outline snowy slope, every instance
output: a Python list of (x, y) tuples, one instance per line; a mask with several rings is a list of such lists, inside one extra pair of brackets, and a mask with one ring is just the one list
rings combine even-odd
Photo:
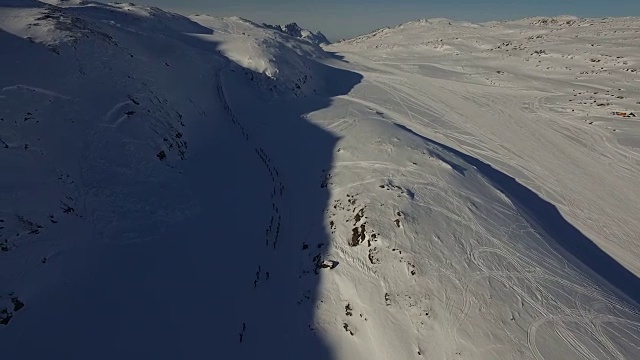
[(640, 346), (638, 219), (639, 128), (636, 119), (611, 115), (612, 111), (638, 112), (635, 35), (640, 28), (639, 19), (531, 19), (475, 25), (440, 19), (417, 21), (330, 46), (331, 55), (313, 44), (241, 19), (202, 15), (186, 17), (143, 6), (76, 1), (0, 1), (0, 43), (13, 51), (0, 53), (0, 162), (5, 170), (0, 187), (0, 341), (4, 358), (18, 359), (45, 357), (75, 359), (151, 358), (418, 359), (633, 359)]
[[(358, 78), (318, 63), (312, 57), (327, 57), (317, 46), (237, 19), (202, 19), (202, 23), (158, 9), (122, 4), (105, 5), (93, 2), (58, 2), (59, 7), (33, 1), (0, 1), (0, 42), (5, 50), (0, 53), (0, 126), (2, 177), (0, 228), (0, 338), (3, 359), (47, 357), (77, 359), (150, 358), (255, 358), (260, 354), (278, 354), (290, 358), (328, 358), (329, 348), (309, 330), (318, 278), (313, 272), (316, 263), (299, 256), (300, 242), (311, 228), (320, 228), (328, 193), (318, 186), (324, 168), (329, 168), (333, 137), (299, 120), (301, 114), (328, 106), (328, 96), (344, 94)], [(298, 135), (298, 141), (270, 142), (259, 134), (269, 132), (286, 134), (284, 128)], [(255, 117), (241, 119), (235, 115), (235, 107), (256, 111)], [(315, 232), (315, 239), (329, 244), (322, 232)], [(343, 79), (325, 85), (322, 78)], [(302, 209), (294, 200), (305, 197)], [(313, 250), (322, 255), (326, 248), (318, 247)], [(302, 105), (294, 101), (308, 97)]]
[[(368, 227), (375, 229), (382, 244), (361, 249), (364, 264), (354, 268), (352, 275), (367, 267), (371, 275), (363, 276), (355, 292), (343, 285), (354, 276), (336, 277), (338, 292), (357, 309), (383, 309), (383, 293), (389, 294), (389, 316), (377, 317), (377, 326), (358, 323), (372, 350), (367, 356), (390, 358), (390, 353), (375, 356), (382, 351), (397, 351), (401, 342), (407, 359), (419, 352), (430, 358), (509, 359), (572, 359), (635, 358), (638, 350), (638, 305), (640, 290), (638, 255), (640, 128), (637, 118), (616, 116), (612, 112), (639, 112), (638, 83), (634, 70), (640, 60), (634, 39), (640, 29), (640, 20), (633, 18), (612, 19), (526, 20), (475, 25), (438, 19), (417, 21), (377, 32), (327, 47), (350, 62), (345, 68), (362, 73), (365, 79), (347, 96), (339, 97), (344, 113), (338, 121), (321, 114), (318, 119), (342, 135), (335, 177), (340, 190), (351, 194), (375, 194), (366, 208)], [(345, 180), (355, 169), (363, 169), (356, 183)], [(344, 354), (364, 351), (358, 346), (344, 346)], [(364, 153), (352, 149), (366, 143), (374, 150)], [(385, 191), (396, 192), (398, 199), (380, 198)], [(354, 252), (344, 245), (345, 258)]]

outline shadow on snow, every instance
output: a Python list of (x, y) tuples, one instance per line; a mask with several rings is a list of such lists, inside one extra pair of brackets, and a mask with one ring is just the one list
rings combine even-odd
[[(331, 351), (313, 326), (320, 276), (314, 270), (330, 244), (324, 221), (330, 195), (328, 189), (321, 187), (323, 171), (331, 168), (336, 137), (308, 122), (302, 115), (330, 106), (331, 97), (348, 93), (361, 79), (360, 75), (315, 63), (314, 70), (330, 81), (318, 95), (302, 99), (284, 99), (261, 103), (253, 100), (251, 86), (241, 72), (246, 71), (220, 55), (214, 43), (201, 41), (170, 28), (164, 28), (165, 36), (182, 40), (199, 51), (209, 53), (228, 65), (211, 84), (211, 102), (219, 102), (210, 122), (190, 131), (189, 157), (184, 161), (182, 177), (169, 185), (148, 180), (149, 194), (171, 205), (177, 194), (191, 193), (190, 198), (179, 202), (191, 204), (183, 219), (163, 227), (153, 223), (141, 223), (135, 233), (147, 232), (152, 235), (142, 241), (119, 242), (117, 238), (105, 243), (83, 239), (87, 246), (63, 250), (46, 266), (57, 271), (57, 280), (49, 284), (36, 296), (28, 296), (29, 284), (15, 291), (25, 295), (25, 309), (5, 328), (0, 328), (3, 356), (10, 359), (54, 358), (77, 359), (151, 358), (160, 359), (277, 359), (330, 359)], [(113, 16), (108, 8), (64, 9), (91, 22)], [(100, 23), (99, 27), (117, 40), (128, 30)], [(206, 33), (199, 25), (181, 17), (179, 29), (194, 29)], [(115, 177), (106, 186), (118, 184), (120, 179)], [(149, 24), (150, 28), (162, 28), (163, 24)], [(116, 218), (127, 218), (125, 214), (114, 214)], [(88, 171), (99, 171), (97, 165)]]
[(394, 124), (402, 129), (419, 137), (428, 143), (438, 147), (460, 158), (477, 169), (484, 176), (488, 179), (514, 203), (534, 229), (540, 229), (546, 233), (553, 242), (548, 244), (554, 248), (562, 248), (566, 254), (574, 258), (606, 282), (637, 304), (640, 304), (640, 279), (601, 249), (565, 219), (555, 206), (547, 201), (512, 177), (496, 169), (487, 163), (419, 134), (403, 125)]

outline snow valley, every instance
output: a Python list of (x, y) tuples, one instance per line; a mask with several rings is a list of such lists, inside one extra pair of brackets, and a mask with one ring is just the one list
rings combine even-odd
[(322, 35), (292, 26), (260, 25), (244, 19), (197, 15), (187, 17), (152, 7), (79, 1), (0, 0), (0, 165), (0, 344), (3, 358), (127, 359), (140, 358), (177, 359), (633, 359), (640, 350), (640, 238), (640, 103), (637, 40), (640, 18), (530, 18), (516, 21), (475, 24), (436, 19), (416, 21), (330, 45)]

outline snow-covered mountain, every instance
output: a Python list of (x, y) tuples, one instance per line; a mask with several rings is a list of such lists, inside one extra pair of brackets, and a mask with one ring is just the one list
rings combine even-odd
[(265, 27), (282, 32), (294, 37), (303, 39), (315, 44), (320, 45), (327, 45), (331, 42), (326, 38), (326, 36), (319, 31), (315, 32), (315, 33), (311, 31), (306, 29), (302, 29), (298, 24), (294, 22), (283, 26), (281, 25), (277, 25), (263, 24)]
[(296, 359), (633, 359), (640, 346), (639, 218), (640, 125), (630, 113), (639, 113), (636, 64), (640, 61), (635, 41), (640, 19), (579, 19), (551, 22), (539, 19), (473, 24), (436, 19), (413, 22), (329, 46), (330, 54), (308, 41), (241, 19), (201, 15), (186, 17), (151, 7), (79, 1), (0, 0), (0, 46), (0, 92), (0, 233), (0, 341), (3, 358), (128, 359), (273, 358)]
[[(38, 1), (0, 1), (0, 128), (2, 173), (0, 207), (0, 337), (3, 358), (65, 357), (70, 359), (157, 358), (251, 358), (276, 353), (290, 358), (327, 357), (330, 349), (310, 330), (319, 279), (314, 271), (330, 245), (321, 229), (329, 191), (319, 186), (333, 154), (334, 136), (302, 120), (303, 115), (328, 106), (331, 96), (346, 94), (359, 76), (317, 62), (328, 56), (314, 45), (236, 18), (185, 17), (150, 7), (90, 2), (60, 2), (53, 6)], [(313, 242), (314, 248), (302, 253), (302, 241)]]

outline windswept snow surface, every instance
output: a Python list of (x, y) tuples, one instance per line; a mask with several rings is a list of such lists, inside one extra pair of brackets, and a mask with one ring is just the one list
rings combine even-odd
[(329, 54), (313, 44), (241, 19), (198, 15), (189, 18), (145, 6), (75, 1), (0, 0), (0, 45), (0, 94), (0, 283), (0, 354), (7, 359), (61, 358), (70, 359), (256, 359), (635, 359), (640, 351), (640, 271), (638, 237), (640, 230), (640, 126), (629, 113), (640, 113), (637, 72), (639, 19), (536, 18), (476, 25), (437, 19), (413, 22), (329, 46)]

